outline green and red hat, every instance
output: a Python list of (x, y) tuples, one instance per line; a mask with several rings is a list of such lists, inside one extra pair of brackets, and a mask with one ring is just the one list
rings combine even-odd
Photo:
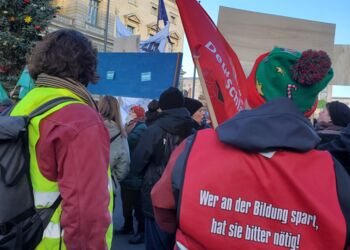
[(256, 62), (248, 79), (248, 103), (253, 108), (258, 107), (266, 102), (278, 97), (287, 97), (293, 100), (305, 116), (309, 116), (313, 113), (317, 106), (319, 92), (325, 88), (332, 78), (334, 73), (331, 67), (331, 61), (326, 52), (322, 51), (307, 50), (302, 53), (289, 49), (275, 47), (271, 52), (264, 54), (257, 58)]

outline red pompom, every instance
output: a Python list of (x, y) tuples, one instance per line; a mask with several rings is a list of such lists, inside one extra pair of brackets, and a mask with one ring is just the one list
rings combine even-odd
[(29, 4), (30, 2), (30, 0), (23, 0), (24, 5), (25, 4)]
[(37, 25), (36, 24), (35, 28), (38, 32), (39, 31), (41, 30), (41, 26)]
[(327, 53), (323, 51), (319, 51), (307, 50), (302, 53), (302, 55), (296, 63), (291, 67), (290, 72), (293, 79), (298, 83), (308, 85), (312, 85), (322, 80), (328, 73), (331, 67), (331, 61)]

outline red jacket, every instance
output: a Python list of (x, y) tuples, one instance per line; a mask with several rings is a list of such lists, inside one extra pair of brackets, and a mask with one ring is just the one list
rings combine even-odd
[[(349, 243), (349, 218), (350, 213), (349, 200), (350, 180), (343, 167), (334, 161), (328, 153), (313, 150), (319, 139), (307, 120), (289, 104), (278, 102), (261, 110), (244, 112), (218, 128), (216, 133), (212, 130), (199, 131), (196, 137), (191, 137), (175, 150), (162, 177), (152, 190), (152, 199), (157, 222), (163, 230), (174, 231), (177, 227), (177, 243), (189, 249), (277, 249), (281, 248), (296, 249), (344, 249)], [(260, 155), (260, 151), (272, 151), (272, 149), (280, 149), (273, 155)], [(251, 149), (248, 153), (238, 148)], [(286, 111), (282, 114), (279, 105)]]
[(107, 229), (110, 224), (110, 216), (108, 210), (109, 199), (107, 170), (109, 162), (109, 135), (99, 114), (87, 105), (77, 104), (71, 104), (50, 115), (41, 121), (40, 126), (40, 138), (36, 146), (37, 158), (40, 170), (45, 177), (52, 181), (58, 182), (59, 187), (62, 200), (62, 207), (61, 224), (64, 230), (64, 241), (68, 249), (107, 249), (106, 242), (106, 233)]

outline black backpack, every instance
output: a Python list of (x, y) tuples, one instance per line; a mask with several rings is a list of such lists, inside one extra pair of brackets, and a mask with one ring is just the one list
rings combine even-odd
[(152, 186), (160, 179), (166, 167), (171, 155), (175, 148), (179, 145), (181, 141), (179, 136), (177, 135), (172, 134), (164, 129), (164, 133), (162, 137), (162, 152), (161, 156), (162, 156), (161, 160), (160, 165), (154, 168), (151, 168), (151, 171), (155, 171), (151, 173), (152, 177), (149, 179), (152, 180)]
[(159, 153), (157, 153), (157, 157), (152, 164), (152, 167), (147, 167), (144, 176), (143, 191), (144, 195), (149, 196), (154, 185), (158, 182), (162, 175), (165, 169), (170, 158), (171, 154), (174, 150), (181, 142), (181, 138), (177, 135), (172, 134), (164, 129), (162, 129), (161, 141), (159, 142), (160, 146), (157, 150), (159, 150)]
[(170, 158), (171, 154), (174, 150), (181, 142), (180, 138), (178, 135), (174, 135), (166, 131), (165, 134), (165, 136), (163, 138), (163, 159), (162, 164), (164, 168), (163, 170), (164, 170)]
[(9, 112), (0, 114), (0, 250), (34, 249), (39, 244), (42, 239), (44, 230), (48, 224), (54, 212), (58, 206), (61, 200), (60, 195), (50, 208), (36, 209), (34, 203), (33, 191), (30, 178), (29, 169), (29, 164), (28, 125), (32, 118), (39, 115), (64, 102), (75, 100), (69, 97), (61, 97), (50, 101), (44, 104), (35, 110), (28, 116), (9, 116)]

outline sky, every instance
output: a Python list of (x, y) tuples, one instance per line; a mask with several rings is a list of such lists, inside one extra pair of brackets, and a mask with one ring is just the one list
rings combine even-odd
[[(219, 7), (222, 6), (251, 11), (303, 19), (336, 24), (335, 44), (350, 44), (350, 0), (267, 0), (201, 0), (201, 4), (215, 23), (217, 23), (219, 10)], [(186, 72), (185, 77), (193, 77), (193, 64), (191, 55), (186, 38), (185, 38), (184, 47), (183, 70)], [(344, 87), (339, 87), (333, 88), (333, 96), (344, 97), (350, 97), (350, 86)]]

